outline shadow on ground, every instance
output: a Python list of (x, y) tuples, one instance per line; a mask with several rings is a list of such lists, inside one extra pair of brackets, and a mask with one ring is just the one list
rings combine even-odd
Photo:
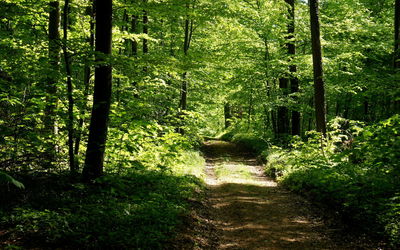
[[(299, 196), (292, 193), (277, 185), (275, 181), (264, 176), (262, 167), (258, 165), (254, 155), (247, 149), (229, 142), (215, 141), (207, 141), (202, 148), (207, 161), (206, 170), (208, 177), (206, 181), (209, 188), (209, 199), (211, 206), (211, 215), (217, 231), (219, 239), (215, 249), (353, 249), (349, 247), (340, 246), (331, 240), (329, 230), (317, 216), (313, 216), (309, 203)], [(228, 165), (229, 169), (235, 170), (235, 166), (247, 169), (251, 175), (251, 179), (231, 178), (224, 178), (217, 176), (215, 170), (220, 164)]]

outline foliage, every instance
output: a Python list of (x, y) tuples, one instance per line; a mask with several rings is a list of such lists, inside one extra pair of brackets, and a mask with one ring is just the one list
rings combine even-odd
[(309, 133), (306, 143), (296, 138), (292, 144), (292, 149), (282, 149), (278, 147), (272, 148), (267, 154), (266, 172), (270, 175), (278, 177), (279, 181), (294, 191), (307, 193), (311, 198), (339, 211), (348, 219), (355, 221), (366, 228), (374, 228), (375, 233), (384, 231), (385, 235), (391, 238), (393, 244), (399, 244), (399, 210), (398, 195), (400, 190), (398, 184), (400, 180), (398, 172), (400, 168), (398, 161), (400, 157), (400, 144), (398, 139), (400, 126), (400, 116), (396, 115), (378, 124), (369, 126), (363, 126), (359, 122), (349, 121), (338, 117), (331, 122), (331, 130), (328, 141), (322, 141), (320, 135), (316, 133)]
[(0, 172), (0, 184), (2, 184), (6, 183), (6, 184), (10, 183), (17, 187), (18, 188), (23, 189), (24, 187), (24, 185), (20, 182), (14, 179), (14, 178), (7, 174), (1, 171)]
[[(327, 116), (332, 122), (328, 140), (323, 140), (314, 131), (313, 81), (308, 1), (295, 1), (295, 31), (292, 39), (288, 32), (288, 7), (285, 1), (251, 0), (147, 0), (143, 1), (113, 0), (113, 56), (106, 58), (113, 68), (111, 111), (104, 160), (105, 176), (96, 187), (75, 184), (63, 195), (52, 192), (46, 197), (44, 185), (25, 207), (9, 196), (1, 203), (16, 209), (6, 221), (19, 226), (19, 235), (37, 235), (39, 242), (60, 242), (86, 246), (135, 247), (140, 245), (157, 248), (178, 221), (177, 216), (185, 207), (170, 197), (188, 197), (183, 189), (199, 181), (194, 177), (183, 177), (188, 174), (202, 178), (204, 161), (196, 150), (205, 136), (217, 136), (243, 145), (267, 159), (266, 171), (296, 191), (306, 191), (314, 197), (361, 221), (379, 224), (395, 242), (399, 242), (399, 191), (395, 184), (399, 182), (400, 169), (399, 164), (398, 115), (400, 102), (399, 71), (393, 68), (393, 3), (385, 0), (320, 0), (321, 34), (326, 88)], [(27, 186), (26, 190), (18, 189), (20, 195), (34, 192), (21, 176), (32, 176), (41, 172), (62, 176), (62, 182), (70, 179), (63, 175), (68, 167), (67, 127), (69, 123), (65, 63), (61, 55), (55, 66), (49, 56), (49, 1), (3, 0), (0, 4), (0, 183), (1, 193), (15, 192), (17, 187)], [(93, 34), (94, 17), (90, 15), (92, 1), (70, 0), (68, 31), (68, 42), (58, 38), (56, 45), (66, 45), (70, 55), (73, 109), (73, 137), (79, 175), (83, 165), (87, 145), (94, 80), (93, 73), (98, 65), (94, 59)], [(282, 123), (277, 116), (279, 107), (286, 109), (289, 117), (293, 110), (301, 113), (301, 134), (291, 139), (289, 134), (279, 134), (277, 129)], [(280, 78), (296, 77), (299, 81), (299, 92), (291, 93), (290, 86), (286, 89), (280, 88)], [(181, 110), (182, 82), (187, 82), (187, 109)], [(190, 48), (184, 51), (186, 20), (191, 25)], [(144, 234), (129, 225), (129, 221), (136, 224), (154, 237), (146, 243)], [(287, 43), (296, 45), (296, 55), (287, 55)], [(51, 206), (37, 205), (50, 197), (55, 198)], [(148, 33), (143, 28), (144, 12), (148, 18)], [(54, 128), (46, 128), (46, 119), (54, 120)], [(119, 235), (110, 235), (108, 228), (118, 228)], [(55, 92), (51, 94), (49, 78), (54, 81)], [(163, 191), (156, 180), (167, 183)], [(143, 192), (144, 199), (139, 201), (134, 197)], [(290, 72), (288, 67), (295, 65), (298, 71)], [(90, 233), (103, 236), (98, 239), (91, 238)], [(49, 189), (55, 183), (46, 183)], [(105, 220), (97, 222), (95, 216)], [(60, 1), (60, 11), (65, 1)]]
[[(71, 184), (65, 181), (64, 177), (45, 176), (46, 181), (25, 176), (27, 184), (26, 193), (18, 194), (17, 197), (27, 196), (27, 202), (18, 201), (17, 205), (6, 208), (11, 210), (4, 214), (1, 219), (1, 226), (8, 229), (13, 238), (30, 239), (22, 244), (27, 246), (31, 244), (45, 247), (63, 246), (85, 248), (144, 248), (149, 249), (159, 248), (174, 235), (175, 229), (189, 208), (188, 199), (198, 199), (202, 189), (202, 181), (192, 175), (186, 174), (179, 166), (177, 171), (163, 172), (152, 170), (128, 170), (121, 174), (109, 174), (97, 179), (95, 185)], [(181, 162), (198, 174), (205, 167), (199, 156), (193, 153), (183, 153), (180, 158), (185, 161), (190, 157), (198, 159), (187, 162)]]

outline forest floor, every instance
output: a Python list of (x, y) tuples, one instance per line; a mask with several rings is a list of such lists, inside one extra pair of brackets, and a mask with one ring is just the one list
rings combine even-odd
[[(305, 199), (298, 195), (292, 193), (280, 186), (273, 180), (264, 176), (262, 167), (257, 163), (255, 156), (243, 148), (232, 143), (217, 141), (207, 141), (203, 148), (207, 163), (206, 167), (208, 191), (207, 205), (209, 211), (201, 211), (202, 216), (210, 217), (202, 220), (208, 225), (203, 227), (203, 243), (197, 244), (196, 249), (374, 249), (367, 240), (353, 237), (340, 229), (327, 225), (320, 215), (321, 211)], [(208, 242), (204, 245), (204, 238), (208, 238)]]

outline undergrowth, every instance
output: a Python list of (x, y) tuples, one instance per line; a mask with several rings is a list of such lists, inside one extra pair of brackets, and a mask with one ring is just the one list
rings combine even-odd
[(356, 223), (360, 228), (389, 238), (393, 246), (399, 246), (400, 242), (400, 146), (400, 118), (398, 114), (374, 126), (365, 126), (359, 122), (336, 118), (330, 124), (330, 130), (327, 140), (322, 141), (320, 133), (312, 132), (307, 134), (308, 139), (304, 142), (298, 138), (294, 138), (289, 149), (282, 148), (274, 146), (263, 153), (267, 161), (265, 170), (268, 175), (275, 177), (283, 184), (296, 192), (305, 193), (311, 198), (328, 206), (340, 212), (344, 218)]
[[(102, 249), (160, 249), (168, 245), (168, 241), (174, 238), (178, 227), (188, 213), (192, 201), (202, 197), (204, 170), (205, 161), (197, 151), (191, 150), (197, 142), (154, 124), (132, 124), (131, 127), (125, 127), (119, 131), (111, 129), (111, 137), (108, 143), (112, 145), (106, 159), (105, 175), (91, 184), (85, 184), (78, 181), (71, 181), (66, 171), (55, 171), (51, 169), (45, 172), (25, 167), (26, 171), (1, 173), (0, 177), (7, 181), (0, 184), (0, 248), (41, 248)], [(23, 183), (24, 189), (19, 188), (14, 184)]]

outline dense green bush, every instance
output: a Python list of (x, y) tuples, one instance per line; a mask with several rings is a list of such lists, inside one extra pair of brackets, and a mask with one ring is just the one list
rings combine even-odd
[(233, 136), (231, 141), (236, 143), (240, 145), (242, 145), (256, 153), (261, 153), (264, 149), (269, 147), (270, 143), (267, 140), (263, 139), (256, 135), (249, 133), (238, 133)]
[(327, 140), (322, 140), (320, 134), (314, 132), (308, 133), (308, 139), (305, 143), (297, 138), (293, 140), (291, 149), (282, 149), (276, 146), (264, 153), (267, 157), (266, 173), (275, 177), (285, 185), (295, 191), (305, 193), (317, 201), (321, 202), (341, 212), (345, 217), (358, 222), (360, 226), (366, 228), (374, 225), (374, 231), (380, 231), (391, 239), (393, 244), (399, 244), (400, 226), (400, 174), (400, 142), (399, 138), (400, 132), (400, 118), (398, 114), (389, 119), (372, 126), (364, 126), (358, 122), (337, 118), (330, 123), (331, 130)]

